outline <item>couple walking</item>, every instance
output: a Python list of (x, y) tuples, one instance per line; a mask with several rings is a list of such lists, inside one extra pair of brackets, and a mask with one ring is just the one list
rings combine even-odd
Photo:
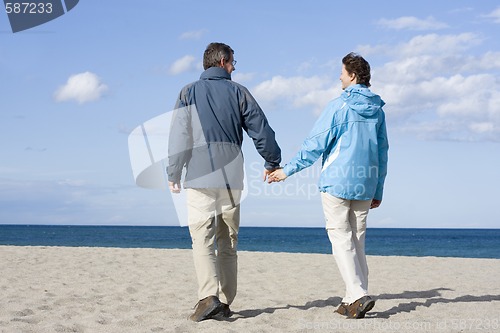
[(265, 162), (264, 177), (269, 183), (281, 181), (313, 164), (322, 156), (322, 170), (319, 183), (328, 236), (331, 242), (333, 254), (345, 285), (345, 295), (336, 312), (349, 318), (363, 318), (376, 302), (368, 295), (368, 268), (365, 255), (366, 220), (370, 208), (376, 208), (381, 204), (384, 182), (387, 170), (387, 157), (388, 145), (382, 99), (370, 91), (370, 65), (360, 56), (351, 52), (342, 59), (341, 81), (343, 93), (327, 105), (297, 155), (281, 169), (281, 151), (275, 139), (275, 134), (261, 109), (246, 87), (231, 81), (231, 74), (235, 69), (234, 51), (224, 43), (211, 43), (206, 47), (203, 60), (204, 70), (199, 80), (184, 87), (179, 94), (172, 119), (169, 143), (169, 163), (167, 170), (170, 190), (175, 193), (181, 192), (181, 174), (186, 168), (183, 184), (187, 197), (189, 230), (192, 240), (193, 255), (198, 284), (198, 303), (190, 319), (197, 322), (217, 316), (231, 317), (230, 306), (236, 296), (237, 286), (237, 247), (240, 218), (240, 200), (243, 187), (243, 157), (241, 151), (244, 130), (248, 135)]

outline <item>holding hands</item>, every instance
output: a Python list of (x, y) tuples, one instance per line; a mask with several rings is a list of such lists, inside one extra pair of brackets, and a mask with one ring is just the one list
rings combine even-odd
[(264, 172), (264, 181), (265, 181), (267, 177), (267, 181), (270, 185), (270, 183), (284, 181), (287, 177), (282, 168), (279, 168), (272, 171), (266, 170)]

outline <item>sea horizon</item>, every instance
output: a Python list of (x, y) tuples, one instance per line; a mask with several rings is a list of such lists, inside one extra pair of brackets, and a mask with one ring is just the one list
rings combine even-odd
[[(60, 225), (26, 224), (0, 224), (0, 245), (23, 246), (50, 246), (134, 248), (191, 249), (191, 241), (187, 227), (172, 226)], [(368, 227), (366, 239), (366, 255), (399, 256), (425, 256), (500, 259), (500, 229), (482, 228), (394, 228)], [(324, 227), (288, 227), (242, 226), (239, 233), (238, 250), (243, 251), (274, 252), (307, 253), (316, 253), (331, 254), (331, 246)]]
[[(71, 226), (80, 227), (168, 227), (181, 227), (183, 228), (188, 226), (176, 224), (178, 225), (164, 225), (160, 224), (156, 225), (130, 224), (65, 224), (48, 224), (26, 223), (0, 223), (0, 227), (3, 226), (50, 226), (73, 227)], [(450, 229), (455, 230), (500, 230), (500, 228), (482, 227), (390, 227), (379, 226), (375, 227), (368, 227), (368, 229), (437, 229), (441, 229), (446, 230)], [(308, 228), (317, 229), (324, 229), (324, 226), (272, 226), (262, 225), (248, 226), (240, 226), (240, 228), (293, 228), (291, 229), (299, 228), (310, 229)]]

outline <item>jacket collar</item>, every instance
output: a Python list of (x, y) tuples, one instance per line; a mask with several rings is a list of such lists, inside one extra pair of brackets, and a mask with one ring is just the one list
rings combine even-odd
[(231, 80), (231, 76), (224, 68), (220, 67), (211, 67), (207, 69), (201, 74), (200, 79), (226, 79)]
[(355, 84), (350, 86), (345, 89), (346, 92), (349, 92), (353, 90), (358, 90), (358, 91), (362, 89), (366, 89), (369, 88), (365, 85), (361, 84)]

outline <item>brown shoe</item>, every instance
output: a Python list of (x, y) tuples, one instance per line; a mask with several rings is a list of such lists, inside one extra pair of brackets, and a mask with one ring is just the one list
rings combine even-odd
[(224, 303), (220, 303), (222, 304), (222, 307), (220, 311), (217, 315), (217, 316), (221, 316), (225, 318), (227, 318), (231, 317), (233, 313), (232, 312), (230, 309), (229, 305)]
[(200, 321), (212, 318), (216, 314), (222, 309), (222, 304), (216, 296), (208, 296), (198, 302), (194, 313), (188, 317), (189, 319), (196, 322), (200, 322)]
[(369, 296), (364, 296), (348, 306), (347, 309), (347, 317), (349, 318), (356, 319), (360, 319), (365, 317), (365, 314), (373, 308), (375, 304), (375, 301)]
[(335, 312), (341, 314), (339, 315), (347, 316), (348, 310), (348, 306), (350, 306), (346, 303), (341, 303), (337, 309), (336, 308)]

